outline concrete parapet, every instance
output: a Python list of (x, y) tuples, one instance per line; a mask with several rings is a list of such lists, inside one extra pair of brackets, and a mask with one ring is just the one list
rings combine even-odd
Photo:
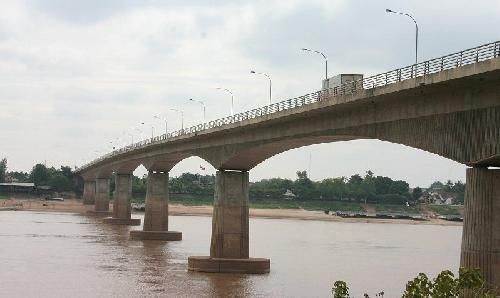
[(130, 238), (136, 240), (151, 240), (172, 241), (178, 241), (182, 240), (182, 233), (177, 231), (131, 231), (130, 234)]
[(465, 209), (461, 251), (461, 267), (474, 268), (480, 268), (484, 278), (489, 288), (494, 289), (500, 289), (500, 170), (496, 170), (484, 168), (468, 168), (466, 174)]
[(110, 179), (106, 178), (97, 178), (96, 181), (96, 187), (95, 206), (95, 210), (96, 212), (105, 211), (109, 211), (109, 197), (110, 183)]
[(86, 205), (91, 205), (95, 203), (96, 184), (95, 180), (86, 180), (84, 181), (83, 198), (83, 204)]
[(141, 219), (123, 218), (117, 218), (111, 217), (113, 218), (105, 218), (103, 221), (104, 223), (116, 225), (124, 225), (137, 226), (141, 224)]
[(223, 273), (231, 273), (254, 274), (262, 274), (270, 272), (270, 260), (263, 258), (247, 258), (241, 259), (219, 258), (213, 258), (206, 256), (192, 256), (188, 258), (188, 270), (200, 272)]

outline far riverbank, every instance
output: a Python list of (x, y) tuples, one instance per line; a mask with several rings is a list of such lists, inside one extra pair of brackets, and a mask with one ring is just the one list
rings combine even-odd
[[(344, 218), (320, 211), (312, 211), (301, 209), (260, 209), (250, 208), (249, 212), (250, 217), (257, 218), (289, 219), (331, 221), (353, 223), (379, 223), (392, 224), (431, 225), (459, 226), (463, 223), (457, 222), (452, 222), (435, 218), (427, 218), (423, 221), (418, 221), (398, 219), (351, 218)], [(81, 200), (73, 199), (67, 199), (63, 201), (42, 201), (38, 199), (9, 198), (0, 200), (0, 208), (16, 208), (21, 211), (66, 212), (85, 214), (89, 210), (93, 209), (93, 205), (83, 205)], [(181, 204), (170, 204), (169, 211), (169, 215), (186, 216), (212, 216), (212, 206), (189, 206)], [(110, 210), (112, 210), (112, 204), (110, 204)], [(142, 212), (133, 212), (139, 214)]]

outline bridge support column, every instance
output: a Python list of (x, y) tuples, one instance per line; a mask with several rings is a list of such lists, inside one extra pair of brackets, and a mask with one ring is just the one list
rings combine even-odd
[(96, 187), (95, 202), (95, 210), (86, 212), (89, 214), (107, 216), (111, 215), (111, 212), (109, 210), (109, 200), (110, 182), (110, 178), (97, 178), (95, 183)]
[(249, 258), (249, 177), (248, 172), (234, 171), (217, 171), (215, 186), (214, 203), (212, 223), (212, 232), (210, 256), (193, 256), (188, 258), (188, 269), (192, 271), (211, 272), (254, 273), (268, 273), (270, 269), (270, 260), (262, 258)]
[(95, 203), (95, 197), (96, 185), (95, 180), (86, 180), (84, 181), (83, 198), (83, 204), (86, 205), (91, 205)]
[(484, 168), (468, 168), (466, 174), (465, 210), (461, 251), (461, 267), (474, 268), (480, 268), (484, 278), (490, 288), (500, 288), (500, 170), (496, 170)]
[(107, 223), (121, 225), (140, 225), (141, 221), (140, 219), (131, 219), (131, 209), (132, 187), (132, 181), (133, 177), (132, 174), (116, 174), (115, 179), (115, 187), (113, 205), (113, 217), (104, 219), (104, 222)]
[(168, 172), (164, 173), (149, 171), (147, 181), (146, 203), (144, 220), (143, 231), (131, 231), (130, 235), (132, 239), (155, 240), (162, 240), (169, 241), (182, 240), (182, 233), (180, 232), (168, 230), (168, 207), (169, 201)]

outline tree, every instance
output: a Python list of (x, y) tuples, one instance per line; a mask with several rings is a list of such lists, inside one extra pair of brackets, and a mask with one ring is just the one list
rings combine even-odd
[(256, 198), (265, 198), (263, 197), (279, 198), (289, 189), (293, 189), (293, 181), (288, 179), (276, 178), (269, 179), (264, 179), (260, 181), (253, 183), (250, 188), (250, 193), (251, 197)]
[(49, 178), (48, 185), (52, 187), (54, 190), (59, 191), (69, 191), (73, 190), (73, 182), (72, 180), (61, 173), (55, 173), (57, 174), (53, 175)]
[(412, 192), (412, 197), (414, 201), (415, 201), (422, 196), (423, 192), (422, 188), (418, 187), (415, 187)]
[(338, 178), (328, 178), (321, 181), (318, 185), (318, 191), (321, 196), (326, 198), (333, 199), (339, 199), (345, 197), (347, 194), (347, 189), (345, 181), (345, 177)]
[(294, 182), (292, 191), (301, 199), (312, 199), (316, 196), (316, 192), (314, 183), (308, 178), (307, 173), (306, 171), (297, 171), (297, 178)]
[(50, 175), (49, 170), (45, 165), (41, 164), (36, 164), (33, 168), (30, 174), (30, 178), (36, 186), (47, 184), (50, 178)]
[(406, 182), (401, 180), (397, 180), (392, 183), (390, 189), (390, 193), (402, 195), (406, 195), (409, 194), (409, 184)]
[(436, 181), (432, 183), (429, 187), (429, 189), (433, 190), (434, 189), (442, 189), (444, 188), (444, 184), (439, 181)]
[(4, 158), (0, 161), (0, 183), (6, 182), (5, 181), (6, 174), (7, 168), (7, 160), (8, 159)]
[(365, 200), (372, 200), (375, 196), (376, 194), (375, 179), (373, 176), (373, 172), (369, 171), (367, 171), (365, 176), (361, 184), (361, 193)]
[(12, 172), (7, 172), (7, 176), (9, 176), (16, 180), (16, 181), (21, 182), (26, 182), (30, 181), (29, 173), (20, 171), (21, 172), (14, 171), (10, 171)]
[(390, 178), (388, 177), (378, 176), (376, 177), (375, 177), (374, 181), (376, 193), (378, 195), (390, 194), (390, 189), (393, 182), (394, 181)]

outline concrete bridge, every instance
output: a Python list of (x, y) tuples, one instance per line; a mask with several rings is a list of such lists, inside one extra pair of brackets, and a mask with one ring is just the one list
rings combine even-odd
[(181, 239), (181, 233), (168, 231), (168, 173), (177, 163), (191, 156), (198, 156), (217, 168), (210, 255), (206, 257), (189, 257), (189, 269), (194, 271), (262, 273), (270, 271), (269, 259), (249, 258), (248, 182), (250, 169), (272, 156), (291, 149), (314, 144), (359, 139), (377, 139), (421, 149), (467, 165), (465, 216), (461, 253), (461, 265), (467, 267), (480, 267), (489, 284), (500, 287), (500, 170), (493, 167), (500, 167), (500, 41), (467, 50), (302, 96), (143, 141), (112, 152), (78, 169), (84, 180), (84, 203), (95, 204), (96, 212), (108, 212), (109, 182), (114, 174), (117, 188), (114, 193), (113, 220), (124, 223), (130, 219), (130, 205), (132, 172), (141, 164), (148, 169), (145, 222), (142, 231), (134, 232), (131, 237), (147, 239)]

